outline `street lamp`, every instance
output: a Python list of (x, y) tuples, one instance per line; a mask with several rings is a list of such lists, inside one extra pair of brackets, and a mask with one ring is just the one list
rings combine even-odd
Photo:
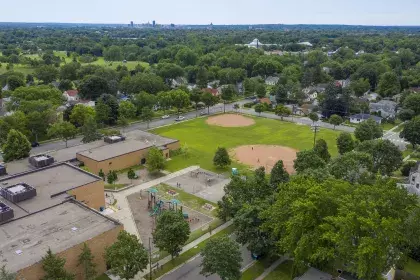
[(314, 144), (313, 144), (315, 148), (316, 140), (316, 136), (317, 134), (320, 130), (320, 124), (318, 122), (314, 122), (311, 126), (311, 129), (314, 133)]

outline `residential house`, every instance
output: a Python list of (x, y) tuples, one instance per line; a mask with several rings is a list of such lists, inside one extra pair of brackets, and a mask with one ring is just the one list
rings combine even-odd
[(64, 92), (63, 95), (66, 100), (66, 101), (71, 102), (76, 102), (80, 100), (79, 93), (79, 91), (77, 90), (68, 90)]
[(365, 52), (364, 50), (361, 50), (357, 52), (356, 51), (355, 55), (358, 56), (366, 53)]
[(87, 100), (81, 100), (76, 104), (78, 104), (88, 107), (94, 108), (95, 106), (95, 101)]
[(271, 86), (273, 86), (277, 84), (279, 80), (279, 77), (270, 76), (265, 79), (265, 84)]
[(409, 91), (413, 92), (414, 93), (420, 93), (420, 87), (412, 87), (408, 89), (410, 90)]
[(214, 96), (219, 96), (221, 94), (219, 90), (220, 89), (209, 88), (205, 88), (201, 90), (204, 92), (208, 92), (212, 94)]
[(215, 88), (219, 87), (220, 83), (220, 80), (215, 80), (208, 82), (207, 87), (210, 88)]
[(171, 79), (171, 88), (176, 88), (180, 86), (188, 84), (187, 83), (187, 81), (185, 77), (178, 77), (175, 79)]
[(366, 114), (357, 114), (350, 116), (350, 122), (356, 124), (360, 123), (367, 120), (371, 118), (375, 120), (376, 123), (381, 124), (382, 120), (382, 118), (374, 115)]
[(387, 100), (382, 100), (376, 103), (371, 103), (369, 104), (370, 112), (374, 112), (379, 113), (381, 117), (386, 118), (395, 118), (396, 112), (397, 103), (393, 101)]
[(331, 70), (331, 68), (327, 67), (323, 67), (322, 69), (325, 73), (329, 74)]
[(188, 84), (187, 87), (189, 91), (190, 89), (190, 91), (198, 87), (197, 86), (196, 84)]
[(318, 97), (318, 91), (314, 89), (314, 90), (311, 91), (305, 94), (305, 97), (304, 102), (311, 102), (315, 101)]
[(392, 96), (392, 100), (397, 103), (399, 103), (401, 99), (402, 95), (401, 93), (399, 94), (395, 94), (397, 95)]
[(349, 86), (350, 84), (350, 79), (345, 79), (347, 80), (336, 80), (335, 82), (336, 86), (342, 86), (340, 87), (345, 88)]
[(420, 161), (418, 161), (415, 166), (411, 169), (409, 177), (409, 181), (408, 184), (404, 184), (408, 191), (415, 194), (420, 195)]
[(270, 99), (266, 97), (264, 98), (262, 98), (258, 101), (262, 104), (272, 105), (272, 103)]
[(267, 55), (277, 55), (281, 56), (284, 55), (284, 52), (280, 50), (275, 50), (273, 51), (265, 51), (264, 54)]
[(372, 92), (369, 89), (369, 91), (365, 93), (361, 99), (364, 100), (371, 102), (372, 101), (376, 101), (380, 96), (379, 94)]

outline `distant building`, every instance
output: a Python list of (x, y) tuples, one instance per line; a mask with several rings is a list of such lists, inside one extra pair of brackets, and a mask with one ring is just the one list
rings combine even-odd
[(350, 79), (345, 79), (347, 80), (336, 80), (335, 82), (336, 86), (342, 86), (340, 87), (345, 88), (349, 86), (351, 81)]
[(297, 44), (302, 45), (309, 47), (312, 47), (314, 45), (309, 42), (301, 42)]
[(130, 27), (134, 28), (132, 27), (134, 27), (134, 22), (132, 20), (130, 23)]
[(277, 84), (279, 80), (279, 77), (276, 77), (270, 76), (265, 79), (265, 84), (268, 85), (273, 86)]
[(395, 118), (396, 113), (397, 103), (393, 101), (387, 100), (382, 100), (376, 103), (371, 103), (369, 104), (370, 112), (372, 112), (379, 113), (381, 117), (386, 118)]
[(353, 123), (357, 124), (365, 121), (372, 118), (376, 123), (381, 124), (382, 118), (380, 117), (368, 114), (357, 114), (350, 116), (350, 122)]
[(365, 93), (361, 99), (367, 101), (372, 102), (370, 101), (375, 101), (381, 96), (377, 93), (371, 92), (370, 89), (369, 91)]
[(217, 89), (213, 88), (205, 88), (201, 90), (204, 92), (208, 92), (212, 94), (212, 95), (217, 97), (218, 96), (222, 93), (219, 92), (219, 89), (215, 88)]
[(152, 26), (155, 27), (156, 25), (156, 23), (154, 19), (152, 22)]
[(79, 101), (80, 97), (79, 99), (79, 91), (77, 90), (68, 90), (63, 93), (64, 98), (69, 102), (74, 101)]
[(405, 186), (409, 192), (419, 195), (420, 195), (420, 161), (418, 161), (415, 166), (411, 169), (409, 177), (409, 181), (407, 185), (406, 183)]

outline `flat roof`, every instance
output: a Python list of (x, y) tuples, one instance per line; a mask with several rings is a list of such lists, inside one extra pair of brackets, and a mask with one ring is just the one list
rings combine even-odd
[(0, 265), (6, 265), (7, 269), (14, 272), (39, 262), (46, 253), (49, 247), (54, 253), (58, 253), (91, 239), (120, 225), (117, 221), (110, 219), (74, 200), (70, 199), (62, 203), (34, 214), (15, 220), (0, 225)]
[(67, 191), (94, 182), (101, 180), (101, 178), (71, 165), (66, 163), (59, 163), (42, 168), (9, 176), (0, 180), (0, 188), (3, 188), (24, 183), (36, 189), (37, 195), (32, 198), (15, 204), (0, 197), (0, 201), (8, 205), (14, 209), (15, 213), (15, 219), (44, 209), (60, 203), (68, 197)]
[(133, 140), (124, 141), (112, 144), (81, 152), (77, 153), (88, 158), (92, 159), (96, 161), (102, 161), (141, 150), (155, 146), (149, 142), (144, 142)]

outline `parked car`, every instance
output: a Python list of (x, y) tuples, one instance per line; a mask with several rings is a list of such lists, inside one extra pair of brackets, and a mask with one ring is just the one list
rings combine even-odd
[(207, 111), (201, 111), (200, 114), (200, 116), (207, 115)]
[(168, 115), (164, 115), (160, 118), (165, 119), (167, 119), (171, 117)]
[(179, 116), (174, 120), (177, 121), (181, 121), (185, 119), (185, 117), (183, 116)]
[(41, 145), (37, 142), (33, 142), (31, 143), (31, 147), (35, 148), (33, 147), (38, 147)]

